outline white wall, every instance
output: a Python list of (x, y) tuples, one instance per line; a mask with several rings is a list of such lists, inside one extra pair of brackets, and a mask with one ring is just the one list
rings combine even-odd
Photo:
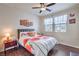
[[(1, 36), (3, 32), (7, 31), (8, 33), (8, 31), (13, 33), (17, 35), (16, 33), (17, 29), (26, 28), (33, 28), (37, 31), (39, 31), (39, 20), (37, 16), (32, 14), (31, 15), (31, 11), (30, 13), (28, 12), (26, 11), (28, 10), (22, 10), (24, 9), (20, 10), (19, 8), (14, 8), (10, 7), (6, 6), (8, 7), (3, 6), (2, 8), (0, 5), (0, 34)], [(27, 19), (32, 21), (33, 22), (33, 26), (30, 27), (20, 26), (20, 19)], [(0, 40), (1, 41), (1, 38)], [(0, 42), (0, 43), (1, 43), (2, 42)], [(1, 48), (0, 47), (0, 49), (1, 49)]]
[[(52, 13), (53, 17), (60, 15), (67, 14), (68, 14), (68, 17), (71, 12), (72, 13), (75, 13), (76, 23), (74, 24), (69, 24), (68, 22), (67, 27), (67, 32), (54, 32), (46, 33), (44, 34), (49, 35), (55, 37), (56, 37), (56, 38), (59, 42), (59, 43), (70, 46), (74, 47), (79, 48), (79, 11), (78, 7), (74, 7), (67, 9), (53, 14)], [(45, 32), (44, 29), (44, 22), (43, 24), (44, 20), (44, 17), (40, 17), (40, 24), (41, 22), (40, 28), (40, 32)], [(69, 16), (68, 19), (69, 20), (70, 17)]]
[[(33, 28), (37, 29), (35, 30), (38, 31), (38, 17), (32, 14), (27, 13), (27, 10), (25, 11), (26, 10), (22, 11), (24, 10), (20, 11), (22, 10), (18, 11), (20, 10), (16, 8), (12, 8), (14, 9), (7, 7), (2, 8), (4, 7), (0, 8), (0, 27), (3, 31), (3, 27), (4, 28), (8, 26), (8, 27), (17, 28), (15, 29), (20, 28), (28, 28), (24, 26), (20, 26), (19, 24), (19, 20), (22, 19), (27, 19), (33, 21), (33, 24), (35, 24), (31, 27)], [(6, 25), (6, 26), (5, 27), (5, 25)]]

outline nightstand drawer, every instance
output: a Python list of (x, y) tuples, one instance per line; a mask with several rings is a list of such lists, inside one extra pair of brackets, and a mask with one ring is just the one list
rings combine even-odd
[(10, 48), (8, 47), (16, 46), (17, 45), (17, 41), (10, 41), (12, 42), (5, 43), (5, 48)]

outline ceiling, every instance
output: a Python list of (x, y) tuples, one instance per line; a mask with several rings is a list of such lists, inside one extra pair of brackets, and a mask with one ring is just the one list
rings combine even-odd
[[(77, 4), (73, 3), (56, 3), (55, 5), (48, 7), (48, 8), (52, 10), (51, 12), (45, 11), (44, 11), (41, 13), (39, 13), (39, 9), (32, 9), (33, 6), (40, 6), (40, 4), (38, 3), (0, 3), (0, 7), (5, 7), (16, 8), (20, 10), (25, 10), (27, 12), (31, 12), (32, 14), (39, 15), (45, 15), (57, 12), (71, 7)], [(49, 3), (44, 3), (47, 4)]]

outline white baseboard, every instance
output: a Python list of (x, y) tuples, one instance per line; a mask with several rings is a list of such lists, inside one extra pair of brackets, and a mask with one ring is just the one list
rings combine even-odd
[(79, 47), (77, 46), (75, 46), (63, 43), (58, 43), (60, 44), (72, 47), (77, 48), (79, 49)]

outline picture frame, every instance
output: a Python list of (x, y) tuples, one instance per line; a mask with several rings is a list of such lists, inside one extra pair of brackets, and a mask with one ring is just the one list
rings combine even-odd
[(76, 19), (74, 17), (73, 19), (69, 19), (69, 24), (75, 24), (76, 23)]
[(28, 26), (26, 27), (33, 26), (33, 22), (26, 19), (21, 19), (20, 21), (20, 25), (23, 26)]

